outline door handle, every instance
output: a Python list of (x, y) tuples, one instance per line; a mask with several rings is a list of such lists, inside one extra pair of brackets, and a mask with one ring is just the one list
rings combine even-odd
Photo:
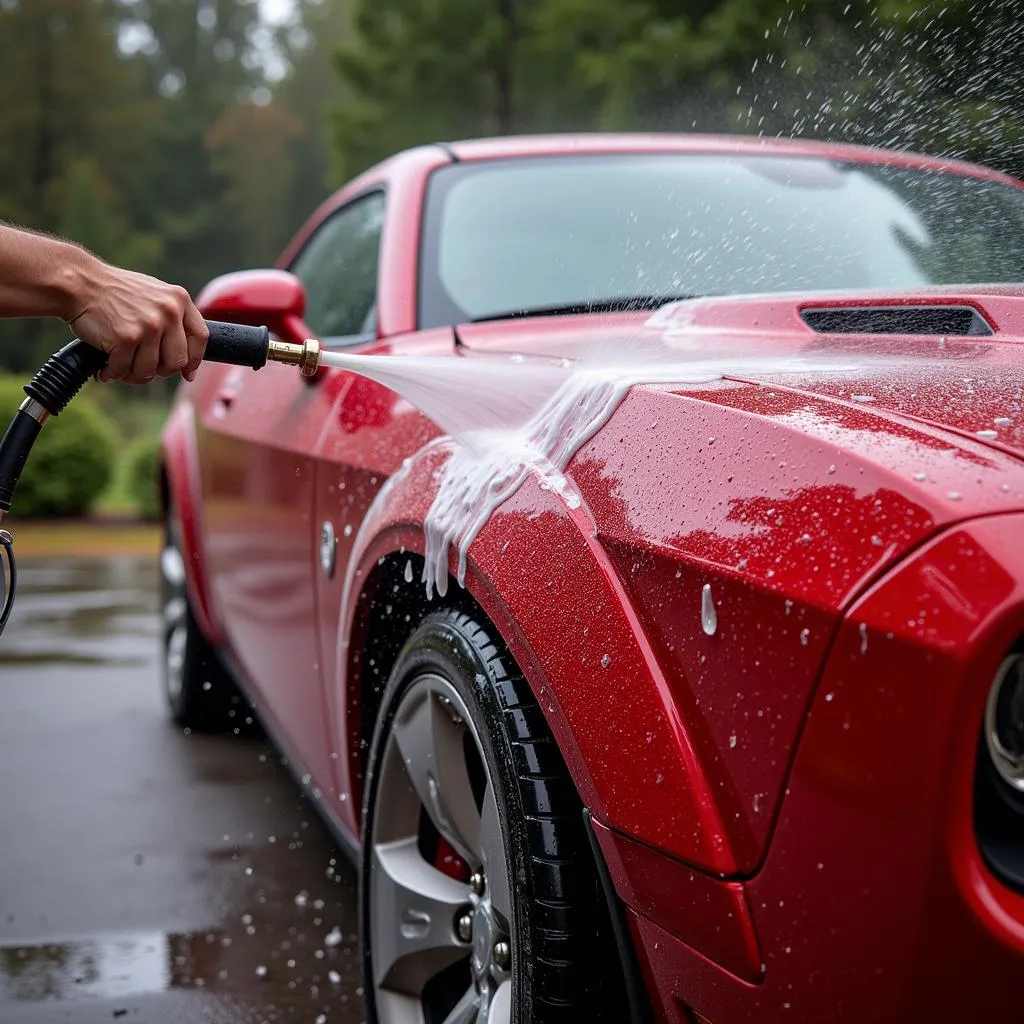
[(222, 387), (215, 395), (212, 406), (212, 412), (215, 418), (221, 419), (226, 416), (237, 396), (237, 391), (229, 387)]

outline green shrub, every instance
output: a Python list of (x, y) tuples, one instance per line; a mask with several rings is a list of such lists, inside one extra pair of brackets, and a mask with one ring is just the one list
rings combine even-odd
[(158, 478), (157, 471), (159, 456), (159, 439), (155, 437), (148, 437), (139, 442), (135, 447), (131, 456), (129, 475), (129, 491), (135, 503), (138, 513), (143, 519), (153, 521), (159, 519), (160, 513), (158, 494)]
[[(108, 484), (115, 459), (115, 432), (106, 417), (84, 396), (79, 396), (59, 415), (46, 423), (23, 470), (13, 506), (14, 513), (21, 517), (75, 517), (86, 513)], [(25, 397), (22, 387), (24, 379), (0, 378), (0, 431), (4, 430)]]

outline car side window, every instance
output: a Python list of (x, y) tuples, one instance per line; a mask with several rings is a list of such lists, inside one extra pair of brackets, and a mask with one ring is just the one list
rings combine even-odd
[(326, 343), (343, 343), (376, 331), (377, 279), (381, 236), (384, 222), (385, 196), (379, 190), (355, 200), (332, 215), (319, 227), (289, 268), (304, 284), (307, 299), (305, 321), (313, 332)]

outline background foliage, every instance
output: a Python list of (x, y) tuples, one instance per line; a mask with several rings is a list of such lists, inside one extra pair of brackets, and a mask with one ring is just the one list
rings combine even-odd
[[(678, 130), (778, 134), (890, 145), (970, 158), (1024, 176), (1024, 0), (421, 0), (284, 0), (284, 19), (269, 23), (261, 0), (0, 0), (0, 218), (69, 237), (109, 259), (183, 284), (194, 292), (218, 272), (268, 264), (330, 189), (396, 149), (425, 142), (490, 133), (571, 130)], [(25, 374), (68, 336), (64, 325), (47, 321), (0, 321), (0, 370)], [(125, 402), (167, 401), (171, 382), (130, 393), (110, 387)]]
[[(77, 517), (87, 512), (109, 484), (115, 463), (116, 434), (112, 424), (94, 404), (84, 398), (78, 398), (58, 417), (48, 423), (34, 446), (31, 459), (27, 462), (18, 485), (15, 508), (19, 517)], [(0, 376), (0, 422), (9, 423), (25, 396), (21, 388), (24, 380)]]

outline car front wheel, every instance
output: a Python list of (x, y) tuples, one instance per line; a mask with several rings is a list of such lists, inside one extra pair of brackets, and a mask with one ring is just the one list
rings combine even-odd
[(531, 691), (508, 655), (479, 624), (465, 614), (445, 610), (427, 618), (402, 649), (387, 685), (371, 748), (364, 800), (361, 920), (369, 1020), (377, 1024), (539, 1024), (558, 1021), (614, 1019), (602, 1012), (600, 965), (605, 947), (601, 903), (586, 841), (578, 796)]

